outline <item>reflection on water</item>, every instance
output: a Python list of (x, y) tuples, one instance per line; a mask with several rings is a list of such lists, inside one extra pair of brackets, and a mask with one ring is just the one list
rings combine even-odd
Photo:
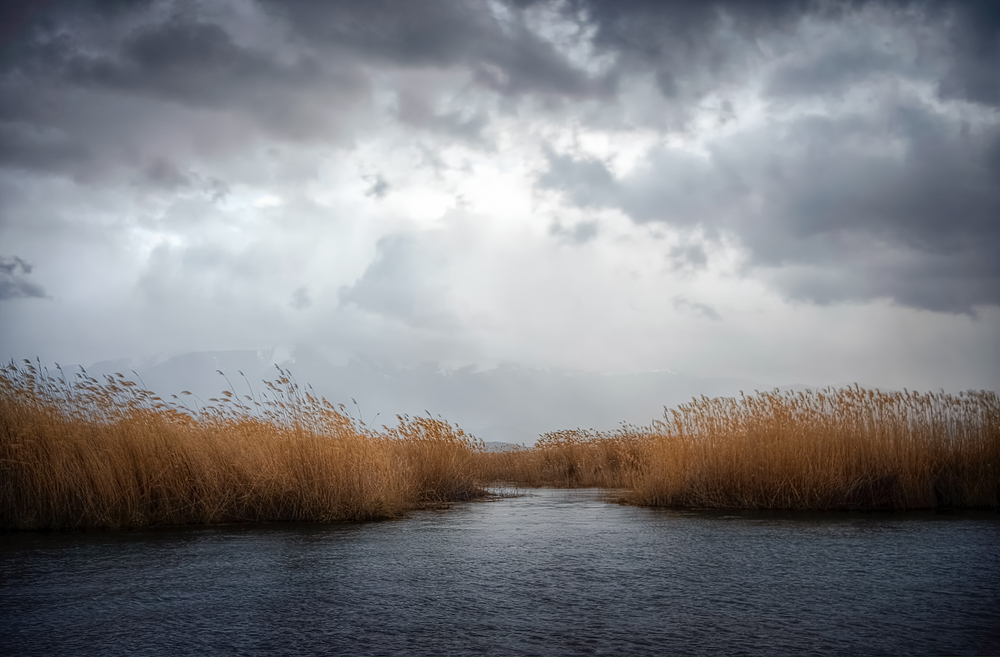
[(604, 503), (598, 491), (531, 490), (525, 497), (417, 513), (404, 520), (363, 524), (238, 526), (85, 533), (0, 535), (0, 654), (304, 654), (697, 654), (998, 654), (1000, 643), (1000, 518), (995, 514), (804, 514), (658, 511)]

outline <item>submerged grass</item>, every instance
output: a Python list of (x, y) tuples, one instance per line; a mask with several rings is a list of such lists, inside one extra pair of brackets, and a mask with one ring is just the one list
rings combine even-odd
[(861, 509), (1000, 508), (1000, 401), (994, 392), (941, 393), (879, 392), (854, 387), (836, 390), (757, 394), (752, 396), (695, 400), (667, 413), (664, 420), (647, 427), (626, 426), (612, 432), (565, 431), (544, 435), (534, 449), (479, 457), (488, 461), (489, 476), (524, 485), (591, 486), (626, 489), (620, 500), (637, 505), (785, 509)]
[(859, 509), (1000, 508), (1000, 401), (994, 392), (942, 393), (882, 392), (853, 388), (693, 400), (648, 427), (626, 426), (611, 432), (572, 430), (545, 434), (533, 448), (488, 454), (481, 443), (444, 421), (400, 416), (398, 426), (375, 431), (324, 400), (302, 390), (285, 370), (260, 393), (240, 399), (230, 391), (193, 410), (179, 398), (166, 402), (120, 375), (99, 382), (82, 371), (70, 378), (60, 368), (56, 377), (26, 361), (24, 365), (0, 368), (0, 529), (42, 529), (263, 521), (334, 521), (396, 517), (413, 508), (485, 497), (485, 484), (621, 488), (621, 501), (638, 505), (790, 509)]
[(42, 529), (263, 521), (333, 521), (396, 517), (415, 507), (476, 498), (486, 494), (473, 475), (472, 459), (479, 446), (457, 428), (436, 419), (402, 417), (397, 427), (374, 432), (326, 401), (303, 392), (284, 370), (263, 394), (241, 401), (230, 391), (193, 412), (179, 401), (167, 402), (119, 375), (100, 382), (82, 372), (71, 380), (61, 371), (54, 377), (27, 362), (24, 367), (9, 366), (0, 370), (0, 529)]

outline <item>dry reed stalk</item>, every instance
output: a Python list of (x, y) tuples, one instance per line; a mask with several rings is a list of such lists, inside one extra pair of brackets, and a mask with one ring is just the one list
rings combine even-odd
[(645, 467), (626, 500), (642, 505), (809, 509), (908, 509), (950, 507), (1000, 507), (1000, 404), (995, 393), (973, 392), (953, 396), (940, 393), (885, 393), (854, 388), (788, 394), (770, 393), (736, 399), (700, 399), (681, 407), (656, 426)]
[(591, 430), (566, 430), (544, 434), (532, 449), (521, 448), (495, 453), (481, 453), (477, 455), (481, 477), (485, 480), (518, 486), (591, 487), (618, 488), (627, 487), (634, 476), (642, 469), (648, 444), (643, 433), (634, 427), (625, 427), (615, 432), (599, 432)]
[(501, 454), (480, 454), (480, 470), (490, 478), (523, 485), (589, 486), (628, 489), (622, 499), (637, 505), (799, 509), (1000, 508), (1000, 402), (993, 392), (967, 392), (955, 396), (942, 393), (889, 393), (853, 388), (837, 390), (760, 394), (738, 398), (697, 399), (667, 413), (664, 420), (645, 428), (626, 426), (613, 432), (565, 431), (546, 434), (533, 449)]
[(217, 404), (193, 413), (179, 403), (168, 403), (117, 375), (101, 383), (83, 373), (73, 381), (52, 376), (26, 362), (26, 367), (9, 366), (0, 370), (0, 529), (41, 529), (262, 521), (329, 521), (395, 517), (419, 505), (469, 499), (485, 494), (471, 466), (478, 445), (445, 421), (402, 418), (398, 427), (377, 434), (325, 401), (301, 392), (284, 370), (263, 401), (249, 407), (229, 392)]
[(194, 413), (180, 402), (167, 402), (118, 375), (99, 382), (82, 372), (71, 382), (61, 370), (57, 378), (26, 361), (26, 366), (0, 368), (0, 529), (25, 529), (284, 520), (333, 521), (397, 516), (414, 507), (484, 496), (483, 483), (628, 489), (622, 500), (639, 505), (807, 509), (1000, 508), (1000, 401), (995, 393), (884, 393), (857, 388), (695, 400), (667, 413), (664, 420), (645, 428), (626, 426), (611, 432), (571, 430), (545, 434), (534, 448), (486, 454), (482, 444), (442, 420), (400, 417), (398, 427), (375, 433), (323, 400), (301, 391), (285, 370), (260, 396), (242, 401), (230, 392)]

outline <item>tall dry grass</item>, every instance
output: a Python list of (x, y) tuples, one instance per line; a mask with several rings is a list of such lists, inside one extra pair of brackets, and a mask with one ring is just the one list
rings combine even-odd
[(611, 432), (571, 430), (545, 434), (532, 449), (487, 454), (482, 444), (441, 420), (401, 417), (397, 426), (374, 431), (324, 400), (300, 389), (285, 370), (259, 393), (240, 399), (230, 391), (206, 405), (163, 400), (120, 375), (100, 382), (82, 372), (70, 376), (59, 369), (54, 375), (27, 362), (0, 368), (0, 530), (288, 520), (325, 521), (394, 517), (418, 506), (472, 499), (485, 495), (485, 483), (623, 489), (621, 500), (638, 505), (802, 509), (1000, 508), (1000, 401), (995, 393), (886, 393), (855, 388), (694, 400), (647, 427), (626, 426)]
[(644, 467), (648, 445), (642, 432), (634, 427), (625, 427), (616, 432), (599, 432), (591, 430), (565, 430), (543, 434), (532, 449), (517, 448), (501, 452), (476, 454), (480, 478), (486, 481), (517, 486), (537, 487), (546, 486), (574, 488), (581, 487), (622, 488)]
[(791, 509), (901, 509), (1000, 507), (1000, 402), (994, 392), (971, 392), (959, 394), (869, 391), (856, 387), (847, 389), (695, 400), (667, 413), (664, 420), (645, 428), (626, 426), (612, 432), (564, 431), (545, 435), (534, 449), (478, 456), (485, 477), (523, 485), (592, 486), (627, 489), (620, 499), (637, 505)]
[(82, 372), (71, 376), (59, 370), (55, 375), (26, 361), (24, 366), (0, 368), (0, 529), (32, 529), (258, 521), (329, 521), (395, 517), (419, 505), (469, 499), (485, 494), (475, 475), (473, 458), (480, 445), (449, 424), (428, 418), (400, 418), (399, 426), (375, 432), (349, 417), (344, 410), (301, 390), (284, 370), (259, 394), (240, 399), (230, 391), (206, 406), (163, 400), (119, 375), (100, 382)]

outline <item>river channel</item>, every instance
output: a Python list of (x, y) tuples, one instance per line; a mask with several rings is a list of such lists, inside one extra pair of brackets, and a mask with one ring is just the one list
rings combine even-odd
[(784, 513), (656, 510), (607, 503), (599, 490), (530, 489), (522, 497), (457, 505), (445, 510), (415, 512), (403, 520), (329, 525), (244, 525), (116, 531), (0, 534), (0, 653), (14, 655), (355, 654), (1000, 654), (1000, 515), (993, 513)]

